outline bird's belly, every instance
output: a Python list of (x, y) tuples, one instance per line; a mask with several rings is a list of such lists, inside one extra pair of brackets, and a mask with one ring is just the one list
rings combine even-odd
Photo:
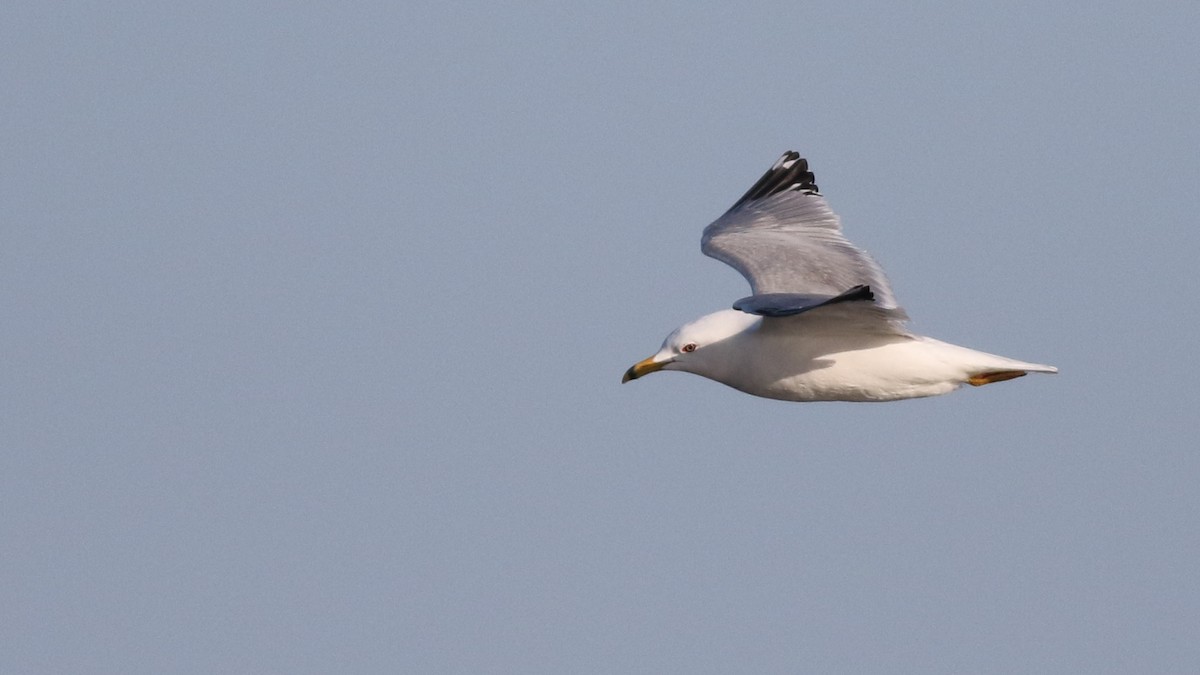
[(755, 391), (743, 388), (748, 393), (771, 398), (793, 401), (854, 401), (861, 402), (884, 401), (933, 396), (948, 393), (962, 385), (961, 373), (927, 354), (919, 342), (905, 340), (857, 349), (827, 352), (818, 355), (801, 353), (781, 354), (771, 376), (753, 378)]

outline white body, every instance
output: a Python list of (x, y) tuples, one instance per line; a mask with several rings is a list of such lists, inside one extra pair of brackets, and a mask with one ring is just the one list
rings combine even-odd
[[(665, 370), (679, 370), (694, 373), (757, 396), (792, 401), (883, 401), (940, 395), (954, 390), (982, 373), (1010, 371), (1057, 373), (1054, 367), (1015, 360), (962, 347), (921, 336), (869, 329), (873, 322), (858, 319), (853, 308), (830, 308), (787, 319), (766, 319), (734, 310), (722, 310), (687, 324), (668, 337), (659, 353), (650, 358)], [(682, 346), (696, 342), (702, 346), (689, 354), (682, 351)]]

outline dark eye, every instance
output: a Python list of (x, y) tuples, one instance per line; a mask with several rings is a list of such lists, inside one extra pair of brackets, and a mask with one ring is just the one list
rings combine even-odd
[(694, 343), (686, 343), (681, 349), (682, 352), (687, 353), (693, 352), (698, 346)]

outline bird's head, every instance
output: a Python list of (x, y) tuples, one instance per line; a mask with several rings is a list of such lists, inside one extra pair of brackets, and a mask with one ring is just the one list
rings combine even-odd
[(731, 340), (761, 322), (759, 317), (734, 310), (723, 310), (705, 316), (680, 327), (667, 336), (657, 353), (631, 366), (623, 375), (623, 383), (660, 370), (678, 370), (710, 377), (728, 363), (725, 353), (730, 346)]

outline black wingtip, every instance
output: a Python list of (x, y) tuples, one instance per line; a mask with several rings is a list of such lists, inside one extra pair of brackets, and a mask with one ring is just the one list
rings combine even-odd
[(858, 285), (837, 296), (829, 302), (831, 303), (851, 301), (875, 301), (875, 295), (868, 285)]
[(774, 164), (730, 209), (735, 209), (747, 203), (765, 198), (785, 191), (796, 190), (811, 194), (819, 194), (819, 189), (815, 182), (815, 176), (809, 169), (807, 160), (797, 152), (788, 150)]

